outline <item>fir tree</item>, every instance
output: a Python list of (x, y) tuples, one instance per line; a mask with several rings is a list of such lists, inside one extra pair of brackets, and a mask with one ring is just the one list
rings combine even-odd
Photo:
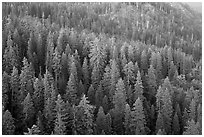
[(113, 101), (115, 108), (119, 109), (121, 112), (124, 112), (125, 108), (126, 101), (126, 97), (125, 92), (126, 94), (125, 89), (125, 87), (122, 79), (120, 78), (118, 81), (117, 85), (116, 83), (116, 92), (113, 98)]
[(84, 58), (83, 67), (82, 65), (83, 76), (83, 80), (85, 87), (86, 91), (87, 90), (89, 85), (90, 79), (89, 68), (87, 58)]
[(197, 125), (193, 119), (190, 121), (188, 121), (188, 126), (186, 126), (186, 129), (183, 133), (183, 135), (199, 135), (198, 124)]
[(41, 111), (43, 110), (44, 106), (44, 89), (43, 82), (41, 78), (38, 79), (37, 77), (34, 82), (34, 94), (33, 98), (34, 106), (36, 110), (36, 112)]
[(77, 91), (76, 82), (73, 74), (71, 73), (69, 80), (67, 84), (66, 92), (65, 96), (65, 100), (69, 101), (71, 104), (76, 104), (77, 102)]
[(104, 112), (103, 107), (100, 107), (97, 115), (96, 122), (97, 130), (98, 134), (101, 134), (102, 130), (104, 130), (106, 125), (105, 124), (105, 119), (106, 121), (105, 117), (106, 119)]
[(118, 67), (117, 66), (116, 61), (114, 60), (112, 60), (111, 67), (110, 76), (111, 74), (111, 90), (109, 92), (110, 98), (112, 102), (113, 96), (115, 93), (116, 85), (120, 76)]
[(138, 70), (135, 86), (133, 87), (135, 87), (134, 96), (134, 100), (135, 102), (137, 98), (140, 97), (140, 99), (144, 100), (143, 99), (143, 87), (140, 73)]
[(126, 76), (128, 84), (134, 83), (134, 78), (135, 80), (134, 73), (134, 66), (132, 61), (129, 62), (129, 63), (125, 65), (124, 70), (123, 70)]
[(35, 115), (34, 107), (31, 97), (30, 93), (28, 93), (22, 104), (23, 104), (23, 107), (24, 119), (28, 127), (31, 127), (33, 125), (34, 119), (34, 113)]
[(173, 134), (175, 135), (179, 135), (180, 133), (180, 126), (178, 117), (177, 113), (175, 113), (173, 118), (173, 122), (172, 126)]
[(104, 113), (107, 113), (109, 110), (109, 104), (108, 97), (105, 95), (103, 98), (102, 102), (102, 106), (104, 109)]
[(93, 134), (93, 115), (94, 107), (90, 105), (89, 106), (89, 102), (85, 96), (84, 94), (83, 97), (82, 97), (80, 102), (78, 106), (76, 106), (76, 111), (74, 120), (75, 126), (76, 126), (74, 130), (75, 130), (77, 134), (84, 135), (88, 135)]
[(9, 99), (8, 101), (8, 97), (10, 90), (10, 84), (9, 86), (10, 77), (7, 73), (7, 72), (4, 71), (3, 73), (2, 80), (2, 104), (4, 107), (4, 109), (7, 109), (7, 106), (9, 102), (8, 103)]
[(140, 98), (138, 98), (134, 104), (133, 106), (133, 110), (131, 111), (131, 115), (130, 130), (132, 134), (141, 135), (146, 134), (145, 128), (146, 124), (145, 116), (144, 113), (143, 104)]
[(162, 100), (164, 104), (163, 104), (161, 112), (163, 116), (164, 125), (166, 133), (169, 134), (171, 133), (172, 119), (173, 108), (172, 106), (171, 97), (168, 90), (165, 90)]
[(92, 85), (93, 84), (91, 84), (88, 90), (87, 97), (88, 95), (88, 99), (90, 102), (90, 104), (95, 104), (95, 91)]
[(33, 92), (33, 73), (31, 69), (31, 65), (29, 65), (27, 60), (25, 57), (23, 60), (23, 66), (19, 79), (20, 77), (20, 87), (21, 97), (21, 101), (23, 101), (25, 97), (26, 97), (28, 93), (32, 94)]
[(105, 117), (105, 121), (104, 126), (105, 124), (104, 129), (105, 133), (108, 135), (110, 135), (112, 131), (112, 126), (111, 128), (112, 121), (111, 116), (108, 112)]
[(3, 115), (2, 120), (2, 134), (5, 135), (14, 135), (15, 128), (14, 124), (14, 120), (11, 114), (8, 110), (6, 110)]
[(129, 130), (131, 119), (131, 110), (129, 104), (126, 104), (125, 111), (125, 119), (123, 124), (124, 124), (125, 129), (125, 133), (126, 135), (130, 134), (130, 128)]

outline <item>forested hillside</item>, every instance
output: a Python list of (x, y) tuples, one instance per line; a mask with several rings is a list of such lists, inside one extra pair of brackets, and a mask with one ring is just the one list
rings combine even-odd
[(11, 134), (46, 134), (65, 135), (63, 134), (84, 135), (90, 134), (99, 135), (172, 135), (191, 134), (195, 135), (202, 134), (202, 15), (192, 10), (188, 5), (181, 3), (141, 3), (2, 3), (2, 127), (2, 133), (6, 135)]

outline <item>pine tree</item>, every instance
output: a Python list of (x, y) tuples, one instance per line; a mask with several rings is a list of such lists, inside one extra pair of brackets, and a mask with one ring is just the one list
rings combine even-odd
[(25, 57), (23, 60), (23, 67), (21, 71), (20, 78), (19, 76), (20, 80), (20, 87), (21, 97), (21, 101), (23, 101), (25, 97), (26, 97), (28, 93), (32, 94), (33, 92), (33, 73), (31, 69), (31, 65), (29, 65), (27, 60)]
[(143, 50), (141, 56), (141, 67), (144, 72), (147, 73), (148, 67), (148, 63), (147, 54), (145, 50)]
[(102, 84), (104, 91), (105, 94), (108, 95), (109, 98), (109, 92), (111, 88), (111, 75), (110, 70), (111, 72), (109, 65), (107, 65), (105, 69), (105, 71), (103, 75), (103, 78), (101, 82), (102, 82)]
[(114, 96), (113, 97), (113, 103), (115, 107), (115, 108), (119, 109), (122, 113), (125, 111), (126, 97), (125, 92), (126, 94), (125, 89), (125, 87), (122, 79), (120, 78), (118, 81), (117, 85), (116, 83), (116, 92)]
[(107, 113), (109, 110), (109, 106), (108, 97), (105, 95), (103, 98), (102, 102), (102, 106), (104, 109), (104, 113)]
[(102, 86), (100, 83), (97, 90), (96, 89), (95, 98), (95, 104), (97, 107), (97, 108), (101, 106), (102, 105), (103, 95), (103, 91)]
[(51, 94), (52, 90), (51, 86), (54, 85), (54, 80), (51, 73), (47, 70), (49, 69), (46, 69), (46, 71), (44, 75), (43, 83), (44, 87), (44, 104), (46, 104), (46, 101), (49, 100), (47, 99), (51, 97)]
[(69, 103), (74, 104), (78, 103), (77, 102), (77, 91), (76, 82), (73, 74), (71, 73), (69, 80), (67, 84), (66, 92), (65, 96), (65, 100), (69, 101)]
[(74, 78), (74, 79), (76, 82), (77, 84), (78, 80), (78, 74), (75, 62), (73, 61), (71, 65), (70, 72), (70, 74), (73, 74)]
[(140, 73), (138, 70), (135, 86), (134, 84), (135, 89), (134, 94), (134, 100), (135, 102), (138, 97), (142, 100), (143, 100), (143, 87)]
[(25, 121), (28, 127), (31, 127), (33, 125), (34, 119), (34, 113), (35, 115), (34, 107), (31, 97), (30, 93), (28, 93), (22, 104), (23, 104), (23, 112), (25, 117), (24, 118)]
[(198, 124), (197, 125), (193, 119), (190, 121), (188, 121), (188, 126), (186, 126), (186, 129), (183, 133), (183, 135), (199, 135)]
[(100, 36), (100, 39), (96, 38), (95, 39), (93, 42), (93, 45), (91, 45), (91, 48), (89, 56), (90, 58), (90, 64), (92, 68), (95, 64), (97, 68), (99, 68), (100, 71), (104, 66), (104, 65), (106, 57), (106, 46), (104, 44), (106, 43), (102, 43), (102, 39)]
[(41, 111), (43, 110), (44, 106), (44, 89), (43, 82), (41, 78), (38, 79), (37, 77), (34, 82), (34, 93), (33, 98), (34, 106), (36, 110), (36, 112)]
[(92, 84), (95, 89), (97, 88), (100, 82), (101, 78), (100, 74), (99, 69), (96, 65), (94, 65), (91, 76)]
[(150, 67), (148, 70), (148, 83), (147, 81), (149, 88), (149, 95), (151, 96), (155, 96), (156, 94), (156, 90), (157, 86), (156, 79), (155, 70), (153, 66), (151, 64)]
[(89, 88), (88, 93), (87, 92), (88, 99), (90, 102), (90, 104), (95, 104), (95, 91), (92, 85), (92, 83)]
[(177, 113), (175, 113), (173, 118), (173, 122), (172, 126), (173, 134), (175, 135), (179, 135), (180, 133), (180, 126), (178, 117)]
[(82, 65), (83, 76), (83, 80), (85, 87), (85, 92), (87, 90), (89, 85), (90, 79), (89, 68), (87, 58), (84, 58), (83, 67)]
[(111, 67), (110, 76), (111, 74), (111, 91), (110, 89), (109, 94), (111, 100), (112, 102), (113, 96), (115, 93), (116, 85), (120, 76), (118, 67), (115, 60), (112, 60)]
[(56, 116), (56, 111), (55, 109), (56, 105), (57, 95), (55, 90), (53, 84), (51, 86), (51, 95), (47, 100), (45, 103), (44, 114), (45, 117), (47, 121), (46, 123), (47, 133), (51, 133), (51, 132), (54, 128), (54, 120)]
[(194, 98), (193, 98), (190, 104), (190, 111), (189, 118), (194, 120), (195, 122), (196, 118), (196, 103)]
[(134, 66), (132, 61), (129, 62), (129, 63), (125, 65), (124, 70), (123, 70), (127, 79), (128, 84), (130, 84), (134, 83), (135, 78), (134, 75)]
[(156, 132), (157, 132), (162, 129), (162, 130), (166, 130), (163, 128), (165, 128), (164, 126), (164, 122), (163, 117), (161, 112), (159, 112), (157, 117), (156, 124)]
[(4, 71), (3, 73), (2, 80), (2, 104), (4, 107), (4, 109), (7, 109), (7, 106), (9, 102), (8, 97), (10, 90), (10, 84), (9, 86), (10, 77), (7, 73), (7, 72)]
[(46, 52), (47, 50), (46, 55), (46, 62), (45, 60), (46, 67), (49, 72), (52, 72), (53, 61), (54, 53), (54, 48), (53, 37), (53, 33), (50, 31), (47, 37), (47, 48)]
[(37, 115), (37, 122), (36, 123), (38, 128), (39, 126), (39, 132), (40, 130), (39, 134), (42, 135), (44, 134), (44, 129), (45, 131), (44, 124), (44, 117), (41, 111), (39, 111)]
[(99, 134), (101, 134), (102, 130), (104, 130), (106, 125), (105, 124), (105, 117), (106, 119), (104, 112), (103, 107), (100, 106), (97, 116), (96, 120), (97, 132)]
[(76, 111), (74, 121), (76, 127), (72, 130), (75, 130), (77, 134), (82, 135), (89, 135), (93, 134), (93, 115), (94, 107), (90, 105), (89, 106), (89, 102), (85, 96), (84, 94), (83, 97), (82, 97), (80, 102), (78, 106), (76, 106)]
[(11, 114), (7, 109), (3, 114), (2, 121), (2, 134), (5, 135), (14, 135), (15, 128), (14, 124), (14, 120)]
[(61, 70), (61, 55), (58, 50), (56, 46), (54, 53), (53, 57), (54, 55), (52, 62), (53, 60), (52, 67), (54, 71), (55, 75), (55, 77), (56, 89), (59, 89), (58, 82)]
[(20, 87), (19, 82), (19, 78), (18, 71), (14, 66), (13, 69), (11, 76), (10, 83), (12, 96), (11, 99), (12, 110), (14, 111), (10, 112), (15, 115), (18, 115), (20, 111), (21, 101), (20, 96), (19, 85)]
[(140, 98), (138, 98), (134, 104), (133, 106), (133, 110), (131, 111), (131, 115), (130, 130), (132, 134), (141, 135), (147, 134), (146, 133), (145, 128), (146, 122), (144, 113), (143, 104)]
[(111, 128), (112, 121), (111, 116), (108, 112), (105, 117), (105, 122), (104, 126), (105, 124), (104, 128), (106, 128), (104, 130), (107, 135), (110, 135), (112, 131), (112, 126)]
[(171, 133), (172, 119), (173, 108), (172, 106), (171, 97), (168, 90), (166, 89), (163, 96), (162, 101), (164, 104), (163, 104), (161, 112), (163, 117), (164, 125), (166, 133), (169, 134)]
[(123, 125), (124, 123), (125, 130), (125, 134), (128, 135), (130, 134), (130, 128), (129, 130), (131, 119), (131, 110), (129, 104), (126, 104), (125, 111), (125, 119)]
[(64, 135), (66, 131), (65, 122), (64, 123), (62, 116), (63, 118), (63, 113), (65, 110), (65, 104), (60, 95), (59, 94), (56, 102), (56, 106), (55, 109), (57, 113), (56, 118), (54, 132), (56, 135)]

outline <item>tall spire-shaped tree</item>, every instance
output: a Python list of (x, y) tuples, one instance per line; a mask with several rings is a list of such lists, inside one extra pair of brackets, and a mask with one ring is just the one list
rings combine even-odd
[(14, 135), (15, 126), (14, 125), (14, 120), (10, 112), (8, 110), (3, 114), (2, 121), (2, 134), (5, 135)]
[(143, 104), (140, 98), (138, 98), (134, 104), (133, 106), (133, 110), (131, 112), (131, 116), (130, 129), (132, 134), (141, 135), (142, 135), (146, 134), (145, 127), (146, 124), (144, 112)]

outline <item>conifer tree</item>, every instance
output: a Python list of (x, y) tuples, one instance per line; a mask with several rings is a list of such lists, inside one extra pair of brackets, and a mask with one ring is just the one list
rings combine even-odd
[(186, 129), (183, 133), (183, 135), (199, 135), (198, 124), (196, 123), (195, 122), (193, 119), (190, 121), (188, 121), (188, 126), (187, 124)]
[(90, 102), (90, 104), (95, 104), (95, 91), (92, 85), (93, 84), (91, 84), (88, 90), (87, 97), (88, 95), (88, 99)]
[(57, 94), (54, 88), (53, 83), (51, 86), (51, 95), (47, 100), (45, 103), (44, 114), (45, 117), (47, 121), (46, 124), (47, 129), (47, 133), (51, 133), (51, 132), (54, 128), (54, 123), (55, 123), (54, 119), (56, 118), (56, 112), (55, 108), (56, 106)]
[(141, 135), (147, 134), (146, 133), (145, 129), (146, 123), (144, 112), (143, 104), (140, 98), (138, 96), (138, 98), (134, 104), (133, 106), (133, 110), (131, 111), (131, 115), (130, 130), (132, 134)]
[(121, 78), (117, 81), (119, 82), (116, 84), (116, 92), (113, 98), (113, 103), (115, 107), (116, 108), (117, 108), (123, 113), (125, 111), (126, 97), (125, 92), (126, 94), (125, 89), (125, 87), (122, 79)]
[(19, 79), (20, 77), (20, 87), (21, 97), (21, 101), (23, 101), (25, 97), (26, 97), (28, 93), (32, 94), (33, 92), (33, 73), (31, 69), (31, 65), (29, 65), (27, 60), (25, 57), (23, 60), (23, 66)]
[(97, 90), (96, 89), (95, 98), (95, 104), (97, 107), (97, 108), (101, 106), (102, 105), (103, 97), (103, 91), (102, 86), (100, 83)]
[(145, 50), (143, 50), (141, 56), (141, 70), (142, 70), (146, 73), (147, 73), (148, 67), (148, 63), (147, 54)]
[(92, 68), (95, 64), (97, 68), (99, 68), (100, 71), (102, 67), (103, 68), (105, 62), (106, 56), (106, 47), (102, 41), (103, 38), (100, 37), (100, 40), (99, 38), (95, 38), (94, 42), (93, 40), (93, 45), (91, 45), (91, 48), (89, 56), (90, 58), (90, 64)]
[(86, 91), (88, 89), (90, 78), (89, 70), (88, 61), (86, 57), (85, 56), (82, 68), (83, 74), (83, 80), (85, 87)]
[(89, 101), (86, 99), (88, 98), (84, 96), (86, 95), (83, 95), (80, 102), (78, 106), (76, 106), (76, 111), (74, 120), (76, 121), (74, 122), (76, 127), (75, 128), (76, 133), (80, 135), (89, 135), (93, 134), (93, 125), (94, 127), (93, 120), (93, 115), (94, 107), (90, 105), (89, 106)]
[(65, 110), (65, 104), (60, 95), (58, 95), (56, 103), (56, 107), (55, 109), (57, 113), (56, 118), (54, 132), (56, 135), (64, 135), (65, 133), (66, 128), (65, 126), (65, 122), (63, 120), (63, 113)]
[(106, 128), (104, 130), (107, 135), (110, 135), (112, 131), (112, 126), (111, 128), (112, 121), (111, 116), (108, 112), (105, 117), (105, 122), (104, 126), (105, 124), (104, 128)]
[(7, 73), (7, 72), (4, 71), (3, 73), (2, 80), (2, 104), (4, 107), (4, 109), (7, 109), (7, 106), (9, 102), (7, 101), (9, 101), (8, 98), (10, 88), (8, 87), (10, 87), (9, 82), (10, 81), (10, 77)]
[(175, 135), (179, 135), (180, 133), (180, 126), (178, 117), (177, 113), (175, 113), (173, 119), (172, 129), (173, 127), (172, 131), (173, 129), (173, 134)]
[(111, 90), (109, 91), (110, 99), (112, 100), (113, 99), (113, 95), (115, 94), (116, 85), (120, 76), (118, 67), (115, 60), (112, 60), (111, 67), (110, 76), (111, 74)]
[(189, 118), (194, 120), (195, 122), (196, 118), (196, 103), (194, 98), (193, 98), (190, 104), (190, 111)]
[(109, 65), (107, 65), (105, 69), (105, 71), (103, 75), (102, 82), (101, 80), (104, 91), (105, 94), (108, 95), (109, 98), (109, 92), (111, 88), (111, 75), (110, 70), (111, 72)]
[(100, 82), (101, 78), (100, 74), (99, 69), (96, 65), (94, 65), (91, 76), (92, 84), (95, 89), (97, 88)]
[(28, 93), (26, 97), (23, 102), (22, 101), (23, 107), (24, 119), (28, 127), (31, 127), (33, 125), (34, 119), (34, 113), (35, 115), (34, 107), (31, 97), (30, 93)]
[(41, 111), (43, 110), (44, 106), (44, 88), (42, 78), (36, 78), (34, 82), (34, 93), (33, 98), (34, 106), (36, 110), (36, 112)]
[(51, 97), (51, 94), (52, 90), (51, 86), (54, 85), (54, 80), (51, 73), (47, 70), (49, 69), (46, 69), (46, 71), (44, 75), (43, 83), (44, 87), (44, 104), (46, 104), (46, 101), (49, 100), (47, 99)]
[(125, 65), (124, 70), (123, 70), (127, 79), (128, 84), (130, 84), (134, 83), (134, 78), (135, 80), (134, 73), (134, 66), (132, 61), (129, 62), (129, 63)]
[(130, 128), (129, 130), (131, 119), (131, 110), (129, 104), (126, 104), (125, 109), (125, 115), (124, 124), (123, 122), (125, 129), (125, 133), (126, 135), (130, 134)]
[(138, 70), (135, 86), (134, 84), (135, 89), (134, 94), (134, 100), (135, 102), (137, 98), (140, 97), (141, 100), (143, 100), (143, 87), (140, 73)]
[(106, 114), (109, 110), (109, 104), (108, 97), (105, 95), (103, 98), (102, 102), (102, 106), (104, 109), (104, 113)]
[(106, 125), (105, 124), (106, 117), (104, 113), (103, 107), (100, 106), (97, 116), (96, 121), (97, 130), (98, 134), (101, 134), (102, 130), (104, 130)]
[(49, 72), (52, 72), (53, 61), (54, 53), (54, 47), (53, 38), (53, 34), (51, 31), (48, 33), (47, 40), (47, 48), (46, 52), (47, 50), (46, 55), (46, 62), (45, 60), (46, 67)]
[(76, 82), (73, 74), (71, 73), (69, 80), (67, 84), (66, 92), (65, 96), (65, 100), (69, 101), (71, 104), (75, 104), (77, 101), (77, 91)]
[(172, 106), (171, 97), (168, 90), (166, 89), (163, 96), (162, 101), (164, 104), (163, 104), (161, 112), (163, 117), (164, 125), (166, 133), (169, 134), (171, 133), (172, 119), (173, 108)]
[(149, 93), (150, 96), (155, 96), (156, 94), (156, 90), (157, 86), (156, 79), (155, 70), (153, 66), (151, 64), (150, 67), (148, 70), (148, 79)]
[(10, 112), (16, 115), (19, 113), (20, 109), (21, 99), (20, 101), (20, 96), (19, 85), (20, 87), (19, 82), (19, 77), (17, 68), (13, 67), (13, 71), (12, 72), (10, 81), (11, 91), (12, 96), (11, 99), (12, 110), (14, 111)]
[(14, 120), (11, 114), (8, 110), (6, 110), (3, 115), (2, 120), (2, 134), (5, 135), (14, 135), (15, 128), (14, 124)]
[(163, 117), (161, 112), (159, 112), (157, 117), (156, 124), (156, 132), (157, 132), (162, 129), (165, 130), (164, 127), (165, 129), (164, 124)]

